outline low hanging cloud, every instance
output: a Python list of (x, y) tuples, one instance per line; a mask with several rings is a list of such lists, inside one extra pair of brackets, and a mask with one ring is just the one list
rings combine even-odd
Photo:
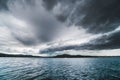
[[(74, 50), (78, 50), (76, 51), (83, 50), (104, 50), (119, 49), (120, 47), (120, 43), (119, 45), (120, 41), (120, 38), (117, 37), (120, 36), (120, 30), (116, 31), (115, 29), (115, 31), (108, 33), (106, 33), (101, 35), (97, 35), (94, 39), (94, 37), (90, 39), (88, 37), (88, 41), (87, 41), (80, 43), (78, 42), (80, 42), (78, 39), (77, 44), (71, 44), (64, 45), (64, 41), (61, 45), (55, 46), (54, 45), (54, 44), (49, 47), (39, 51), (41, 52), (39, 53), (51, 53), (63, 51)], [(75, 43), (75, 41), (72, 41), (69, 43), (74, 42)], [(58, 44), (60, 44), (59, 41)]]

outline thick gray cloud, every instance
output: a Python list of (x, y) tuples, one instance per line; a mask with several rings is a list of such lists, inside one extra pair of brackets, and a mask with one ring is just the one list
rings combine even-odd
[(85, 43), (78, 45), (80, 44), (72, 45), (66, 45), (62, 46), (58, 47), (60, 46), (54, 47), (50, 47), (40, 51), (40, 53), (52, 53), (61, 51), (70, 50), (105, 50), (103, 49), (107, 50), (108, 48), (108, 50), (113, 49), (119, 49), (120, 47), (120, 38), (117, 36), (120, 36), (120, 32), (118, 32), (120, 31), (116, 32), (112, 34), (109, 35), (105, 34), (100, 37), (89, 41), (90, 42)]
[(84, 15), (85, 13), (85, 16), (82, 20), (77, 23), (77, 25), (81, 25), (85, 28), (87, 28), (89, 32), (94, 33), (106, 32), (114, 30), (114, 29), (120, 25), (119, 22), (120, 24), (120, 14), (119, 16), (120, 12), (120, 1), (118, 0), (105, 0), (107, 1), (103, 0), (99, 0), (101, 1), (95, 0), (90, 0), (82, 7), (82, 11)]
[(0, 10), (8, 10), (7, 4), (8, 0), (0, 0)]
[[(62, 21), (63, 22), (71, 25), (73, 24), (77, 25), (77, 27), (81, 26), (85, 29), (86, 29), (88, 33), (98, 34), (101, 33), (106, 33), (114, 30), (119, 27), (120, 23), (120, 4), (119, 6), (120, 2), (119, 0), (99, 0), (101, 1), (95, 0), (73, 0), (75, 1), (71, 3), (71, 0), (68, 2), (60, 0), (59, 1), (60, 4), (64, 4), (68, 6), (70, 6), (64, 10), (63, 11), (62, 13), (57, 15), (58, 20)], [(104, 35), (101, 37), (86, 44), (78, 46), (75, 45), (71, 46), (66, 46), (54, 49), (50, 49), (46, 52), (53, 51), (57, 51), (73, 49), (115, 49), (120, 47), (120, 38), (119, 40), (120, 34), (119, 36), (120, 31), (118, 31), (109, 35)], [(65, 13), (67, 13), (68, 12), (67, 16)], [(63, 2), (65, 3), (62, 3)], [(67, 11), (68, 10), (70, 11)], [(63, 19), (60, 19), (61, 18)]]
[(43, 7), (44, 5), (46, 9), (49, 10), (53, 9), (53, 8), (56, 4), (57, 6), (58, 0), (43, 0), (44, 4), (43, 2)]
[[(43, 2), (38, 0), (33, 0), (35, 1), (31, 0), (30, 1), (26, 0), (20, 0), (22, 1), (15, 0), (13, 1), (9, 0), (8, 4), (9, 10), (15, 17), (21, 20), (24, 20), (28, 24), (30, 25), (29, 28), (33, 29), (33, 33), (34, 33), (38, 43), (36, 44), (45, 43), (43, 42), (48, 42), (54, 39), (54, 38), (57, 34), (58, 31), (60, 27), (59, 26), (61, 25), (59, 21), (55, 20), (57, 19), (43, 7)], [(30, 41), (32, 40), (28, 38), (27, 40), (27, 37), (25, 37), (26, 39), (23, 40), (18, 37), (20, 36), (15, 36), (15, 38), (21, 42), (26, 45), (27, 44), (29, 43), (27, 42), (32, 42), (28, 44), (33, 44), (37, 42), (33, 39), (33, 41)]]
[[(46, 6), (46, 8), (54, 12), (54, 8), (57, 7), (58, 7), (58, 11), (59, 11), (61, 12), (57, 14), (57, 13), (55, 14), (56, 18), (60, 21), (71, 25), (74, 24), (78, 26), (82, 26), (84, 28), (88, 30), (88, 32), (96, 34), (97, 33), (103, 33), (111, 31), (117, 28), (120, 24), (119, 25), (120, 21), (120, 14), (119, 16), (120, 12), (120, 1), (118, 0), (105, 0), (107, 1), (102, 0), (98, 1), (99, 0), (52, 0), (50, 4), (48, 4), (49, 2), (49, 0), (45, 0), (44, 3)], [(61, 5), (59, 6), (56, 5)], [(50, 7), (47, 7), (48, 6)]]
[[(74, 0), (0, 0), (0, 9), (3, 10), (3, 9), (8, 11), (10, 15), (14, 16), (15, 18), (24, 22), (29, 25), (26, 27), (32, 30), (31, 34), (34, 34), (34, 37), (31, 37), (31, 35), (23, 36), (16, 35), (16, 31), (11, 29), (12, 34), (14, 38), (23, 44), (26, 45), (31, 46), (29, 45), (34, 45), (42, 43), (45, 43), (53, 41), (57, 38), (59, 39), (58, 35), (61, 30), (62, 30), (62, 26), (67, 27), (71, 27), (69, 26), (76, 25), (73, 27), (77, 27), (80, 28), (79, 31), (81, 31), (81, 27), (85, 29), (87, 32), (87, 33), (95, 35), (100, 34), (102, 34), (102, 36), (94, 40), (90, 40), (90, 42), (84, 44), (78, 45), (66, 45), (61, 47), (51, 48), (41, 51), (44, 52), (52, 52), (56, 51), (69, 50), (74, 49), (72, 50), (89, 49), (93, 50), (96, 49), (116, 49), (120, 47), (120, 41), (119, 36), (120, 38), (120, 32), (119, 30), (113, 33), (106, 35), (108, 33), (113, 31), (120, 26), (120, 0)], [(28, 33), (24, 31), (23, 31), (23, 33)], [(11, 26), (15, 26), (17, 25), (13, 25)], [(18, 26), (16, 27), (20, 27), (22, 26)], [(80, 36), (82, 35), (78, 35), (78, 37)]]
[(47, 6), (51, 6), (53, 10), (55, 6), (56, 5), (57, 5), (61, 4), (60, 8), (61, 12), (62, 13), (56, 14), (57, 19), (68, 24), (75, 24), (81, 26), (86, 29), (89, 31), (87, 32), (94, 33), (102, 33), (114, 30), (114, 29), (120, 25), (119, 22), (120, 24), (120, 14), (119, 16), (120, 12), (120, 1), (118, 0), (99, 0), (101, 1), (95, 0), (54, 0), (58, 2), (56, 3), (57, 4), (51, 2), (51, 3), (55, 5), (48, 4), (49, 2), (50, 1), (44, 0), (47, 2), (45, 2)]

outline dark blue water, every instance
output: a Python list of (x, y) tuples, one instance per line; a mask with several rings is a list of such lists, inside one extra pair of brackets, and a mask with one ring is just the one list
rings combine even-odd
[(0, 80), (120, 80), (120, 58), (0, 58)]

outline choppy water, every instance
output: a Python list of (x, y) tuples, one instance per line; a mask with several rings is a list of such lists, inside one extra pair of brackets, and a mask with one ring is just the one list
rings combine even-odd
[(120, 80), (120, 58), (0, 58), (0, 80)]

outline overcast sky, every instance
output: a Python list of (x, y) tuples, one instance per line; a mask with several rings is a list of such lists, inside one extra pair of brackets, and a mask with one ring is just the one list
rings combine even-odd
[(75, 55), (73, 54), (88, 55), (111, 55), (109, 56), (115, 55), (119, 55), (120, 49), (119, 51), (120, 45), (120, 0), (0, 0), (0, 51), (5, 53), (14, 54), (29, 54), (36, 55), (34, 54), (43, 55), (70, 54)]

